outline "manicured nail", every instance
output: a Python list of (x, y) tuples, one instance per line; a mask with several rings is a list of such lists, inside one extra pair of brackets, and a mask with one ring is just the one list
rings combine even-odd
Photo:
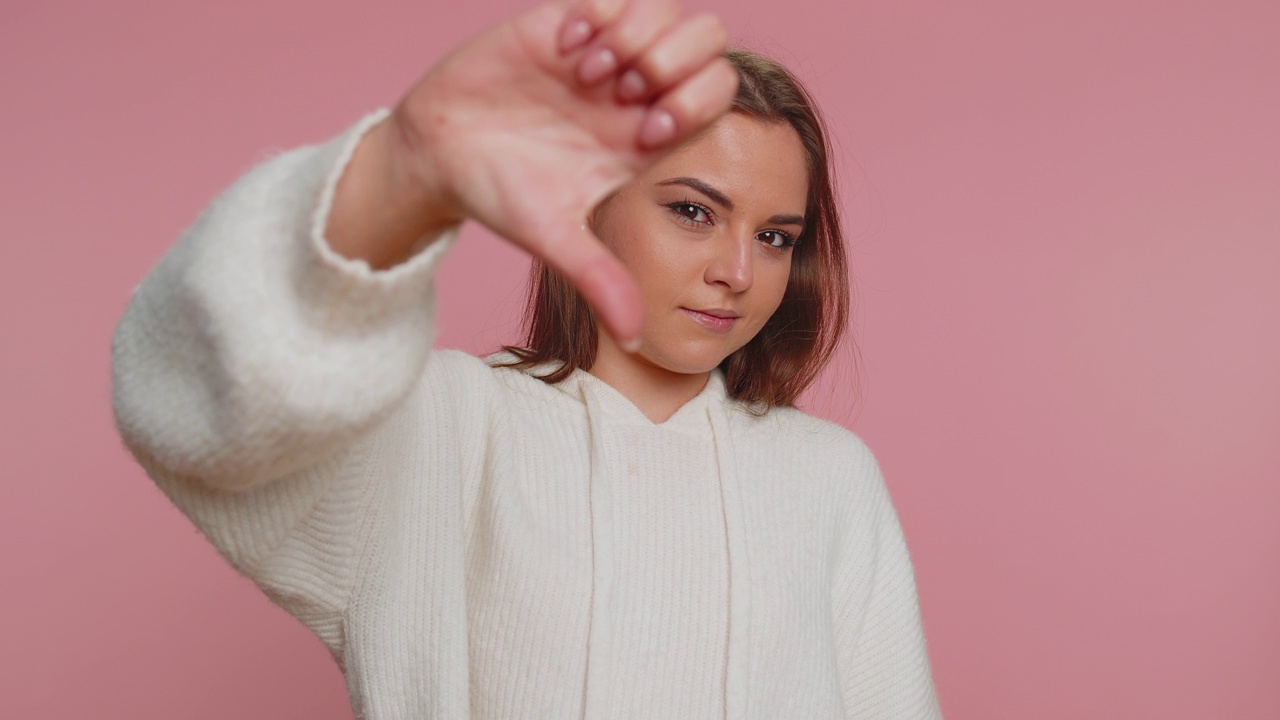
[(640, 129), (639, 140), (642, 146), (652, 148), (662, 145), (671, 140), (675, 135), (676, 130), (674, 117), (668, 111), (658, 108), (654, 108), (649, 111), (644, 120)]
[(629, 354), (633, 354), (639, 350), (641, 345), (641, 341), (639, 337), (622, 342), (620, 346), (623, 351)]
[(579, 67), (578, 78), (583, 84), (590, 85), (597, 83), (616, 71), (618, 64), (615, 54), (607, 48), (600, 48), (588, 54)]
[(569, 23), (562, 30), (559, 40), (560, 50), (563, 53), (567, 53), (583, 45), (590, 37), (592, 33), (592, 27), (585, 19)]
[(619, 79), (617, 91), (619, 98), (625, 100), (632, 100), (640, 98), (645, 93), (647, 85), (643, 75), (638, 71), (634, 69), (629, 69)]

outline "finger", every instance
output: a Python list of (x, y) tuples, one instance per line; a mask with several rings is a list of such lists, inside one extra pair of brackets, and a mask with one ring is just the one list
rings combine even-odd
[(626, 66), (679, 19), (682, 14), (676, 0), (637, 1), (628, 4), (617, 21), (602, 27), (597, 38), (591, 42), (584, 52), (578, 67), (578, 80), (587, 86), (599, 84), (611, 77), (621, 68)]
[(643, 323), (643, 306), (639, 290), (633, 277), (623, 264), (585, 227), (564, 230), (558, 234), (559, 240), (538, 255), (579, 291), (588, 304), (595, 310), (606, 331), (628, 352), (637, 348)]
[(562, 54), (566, 54), (586, 44), (602, 28), (614, 22), (621, 14), (626, 4), (626, 0), (584, 0), (575, 4), (569, 12), (561, 28), (559, 38), (559, 49)]
[(669, 27), (666, 32), (634, 59), (630, 68), (620, 76), (617, 89), (619, 98), (626, 101), (637, 101), (662, 91), (682, 81), (705, 66), (723, 53), (728, 41), (727, 31), (718, 17), (708, 12), (680, 21)]
[(699, 132), (717, 119), (730, 108), (737, 92), (739, 77), (735, 68), (724, 57), (718, 57), (694, 74), (659, 97), (648, 110), (639, 130), (638, 143), (643, 149), (651, 150), (678, 143)]

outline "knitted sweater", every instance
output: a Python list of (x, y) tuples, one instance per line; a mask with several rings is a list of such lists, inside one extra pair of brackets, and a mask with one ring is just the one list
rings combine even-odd
[(755, 417), (728, 396), (719, 373), (668, 421), (655, 425), (613, 388), (582, 370), (557, 385), (455, 351), (433, 350), (434, 274), (457, 229), (391, 269), (379, 271), (333, 253), (323, 237), (334, 188), (361, 135), (387, 113), (382, 109), (326, 143), (286, 152), (253, 168), (214, 201), (136, 290), (113, 339), (114, 407), (119, 432), (146, 472), (231, 564), (318, 636), (343, 670), (356, 716), (373, 720), (528, 718), (879, 718), (898, 720), (939, 717), (922, 634), (912, 570), (897, 517), (872, 454), (852, 433), (787, 407)]

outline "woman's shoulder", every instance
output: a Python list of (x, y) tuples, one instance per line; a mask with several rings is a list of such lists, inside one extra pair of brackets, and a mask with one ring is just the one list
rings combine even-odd
[(804, 452), (819, 450), (825, 452), (863, 459), (872, 458), (872, 452), (865, 442), (851, 430), (833, 421), (810, 414), (794, 406), (778, 406), (763, 412), (752, 412), (750, 407), (740, 406), (737, 415), (745, 435), (762, 438), (774, 438), (781, 444), (793, 446)]
[(798, 408), (785, 406), (772, 408), (762, 415), (753, 415), (745, 411), (735, 414), (739, 418), (735, 423), (735, 443), (746, 455), (747, 461), (762, 468), (772, 468), (787, 475), (789, 482), (815, 483), (815, 490), (822, 488), (835, 489), (840, 496), (850, 492), (855, 497), (864, 499), (882, 494), (886, 489), (878, 461), (870, 447), (853, 431), (833, 421), (809, 414)]
[(453, 349), (433, 349), (429, 356), (424, 374), (424, 383), (447, 390), (463, 391), (482, 388), (492, 382), (491, 372), (482, 359), (464, 351)]
[(539, 378), (553, 367), (521, 368), (509, 366), (517, 358), (509, 352), (498, 352), (481, 357), (457, 349), (436, 349), (431, 354), (423, 379), (423, 385), (433, 393), (446, 395), (452, 402), (465, 404), (474, 409), (502, 407), (514, 403), (531, 401), (545, 403), (565, 396), (564, 391), (557, 386), (545, 382)]
[(546, 385), (535, 377), (529, 371), (506, 367), (506, 361), (513, 357), (509, 353), (501, 352), (481, 357), (458, 349), (434, 349), (430, 355), (424, 375), (424, 383), (456, 392), (498, 392), (511, 391), (526, 393)]

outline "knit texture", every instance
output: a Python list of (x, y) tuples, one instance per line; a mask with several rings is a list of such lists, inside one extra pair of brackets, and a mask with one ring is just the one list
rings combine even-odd
[(872, 453), (849, 431), (786, 407), (755, 417), (727, 396), (720, 374), (664, 424), (653, 424), (619, 392), (582, 370), (557, 385), (458, 352), (432, 350), (436, 267), (457, 233), (424, 239), (411, 259), (384, 272), (335, 254), (323, 237), (334, 189), (361, 136), (388, 113), (380, 109), (327, 143), (286, 152), (255, 167), (217, 198), (137, 288), (113, 339), (114, 412), (121, 437), (151, 478), (232, 565), (317, 635), (343, 670), (356, 716), (372, 720), (538, 718), (878, 718), (898, 720), (940, 717), (928, 665), (910, 560), (896, 515)]

